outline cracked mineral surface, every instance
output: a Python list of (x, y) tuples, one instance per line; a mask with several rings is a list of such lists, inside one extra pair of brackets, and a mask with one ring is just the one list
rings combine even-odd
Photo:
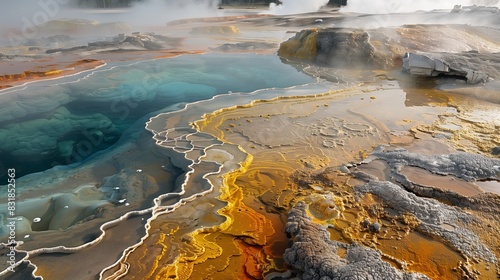
[(329, 239), (329, 233), (324, 226), (314, 223), (307, 213), (308, 205), (300, 201), (289, 212), (286, 226), (286, 230), (292, 237), (293, 245), (284, 252), (284, 259), (286, 262), (302, 272), (299, 277), (302, 279), (325, 279), (323, 280), (351, 279), (430, 279), (422, 274), (404, 272), (393, 267), (389, 263), (382, 260), (382, 254), (377, 250), (359, 245), (355, 243), (351, 244), (347, 244)]

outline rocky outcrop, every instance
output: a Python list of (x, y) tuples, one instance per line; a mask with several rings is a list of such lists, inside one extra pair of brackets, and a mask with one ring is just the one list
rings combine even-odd
[(78, 51), (100, 51), (123, 50), (158, 50), (163, 49), (170, 45), (175, 45), (179, 43), (178, 39), (155, 34), (156, 33), (142, 33), (136, 32), (130, 35), (120, 34), (114, 37), (101, 41), (91, 42), (86, 45), (88, 46), (79, 46), (68, 48), (62, 48), (50, 49), (45, 52), (48, 54), (62, 52), (64, 53)]
[[(449, 190), (443, 190), (432, 183), (421, 185), (412, 181), (404, 172), (406, 167), (417, 168), (442, 176), (454, 176), (457, 185), (460, 179), (469, 182), (489, 179), (497, 181), (500, 177), (500, 160), (479, 155), (462, 152), (450, 154), (434, 155), (428, 155), (409, 152), (403, 149), (396, 149), (388, 151), (378, 150), (372, 153), (373, 158), (385, 161), (388, 166), (391, 181), (380, 181), (376, 178), (360, 171), (352, 172), (355, 177), (367, 182), (354, 188), (358, 194), (371, 194), (381, 199), (384, 206), (400, 216), (410, 212), (418, 221), (418, 231), (439, 240), (443, 240), (447, 245), (468, 258), (485, 261), (497, 265), (497, 257), (492, 249), (491, 244), (497, 244), (497, 240), (490, 243), (483, 237), (489, 230), (496, 231), (495, 225), (498, 221), (499, 209), (498, 211), (499, 196), (491, 193), (483, 193), (470, 197), (466, 197)], [(488, 228), (484, 228), (484, 220), (489, 222)]]
[(455, 208), (445, 205), (435, 200), (426, 198), (419, 197), (412, 193), (405, 191), (404, 188), (390, 182), (384, 181), (370, 181), (369, 183), (361, 186), (357, 186), (355, 190), (362, 193), (371, 193), (383, 198), (390, 207), (397, 211), (403, 213), (405, 212), (412, 213), (420, 220), (427, 223), (439, 225), (445, 223), (456, 223), (457, 221), (468, 222), (472, 221), (472, 217), (466, 214), (458, 212)]
[(453, 76), (467, 81), (467, 83), (474, 84), (488, 81), (490, 75), (494, 76), (498, 76), (498, 68), (500, 65), (500, 57), (498, 53), (486, 54), (480, 54), (476, 52), (468, 52), (459, 54), (445, 53), (406, 53), (403, 59), (403, 70), (414, 76), (425, 77), (448, 76)]
[(344, 31), (334, 30), (331, 32), (319, 32), (317, 39), (317, 54), (315, 61), (319, 63), (325, 63), (329, 65), (344, 67), (360, 67), (373, 66), (377, 65), (377, 60), (374, 48), (369, 41), (370, 37), (367, 32), (359, 30)]
[(291, 59), (308, 60), (312, 60), (316, 57), (317, 51), (317, 38), (318, 30), (303, 30), (285, 42), (281, 43), (278, 51), (278, 55), (282, 57)]
[[(445, 203), (462, 208), (467, 208), (485, 213), (490, 213), (496, 218), (500, 211), (496, 206), (500, 198), (494, 194), (490, 193), (481, 193), (472, 197), (467, 196), (452, 187), (445, 188), (434, 185), (424, 184), (412, 181), (403, 170), (406, 167), (418, 168), (430, 172), (436, 176), (452, 176), (457, 177), (456, 184), (460, 184), (459, 180), (463, 182), (472, 182), (470, 188), (475, 181), (490, 180), (499, 180), (500, 176), (500, 160), (463, 152), (454, 154), (434, 155), (426, 155), (409, 152), (403, 149), (396, 149), (391, 151), (377, 151), (372, 154), (374, 158), (382, 160), (388, 164), (390, 171), (390, 176), (392, 181), (402, 186), (407, 190), (419, 196), (427, 197), (431, 197)], [(379, 180), (377, 178), (361, 171), (351, 172), (355, 177), (367, 182)]]
[(71, 43), (75, 41), (75, 39), (70, 36), (66, 35), (62, 35), (58, 34), (60, 35), (49, 36), (47, 37), (43, 37), (39, 39), (28, 39), (22, 44), (26, 46), (31, 46), (42, 47), (61, 44), (66, 44)]
[(336, 67), (362, 68), (376, 68), (382, 66), (382, 58), (377, 56), (374, 48), (371, 44), (369, 34), (365, 31), (357, 29), (347, 29), (330, 28), (326, 29), (319, 29), (303, 30), (287, 41), (281, 44), (278, 53), (282, 57), (291, 59), (308, 60), (318, 64)]
[[(287, 263), (299, 271), (299, 275), (300, 279), (320, 279), (324, 280), (333, 279), (422, 279), (429, 279), (425, 276), (420, 274), (404, 272), (393, 267), (388, 263), (382, 260), (382, 254), (377, 250), (356, 244), (347, 244), (336, 241), (330, 240), (328, 231), (322, 226), (313, 222), (307, 214), (307, 204), (303, 202), (299, 202), (295, 207), (290, 210), (286, 226), (286, 230), (292, 237), (293, 241), (293, 245), (285, 251), (284, 258)], [(338, 250), (346, 250), (345, 255)]]
[[(416, 24), (397, 27), (382, 27), (374, 29), (339, 28), (306, 29), (299, 32), (294, 36), (281, 44), (278, 53), (281, 57), (294, 60), (302, 60), (325, 66), (346, 68), (385, 69), (399, 69), (403, 64), (403, 56), (405, 60), (405, 69), (413, 75), (434, 77), (440, 75), (448, 75), (458, 77), (470, 83), (476, 83), (500, 77), (499, 69), (500, 33), (498, 29), (477, 26), (459, 25), (422, 25)], [(333, 21), (328, 24), (342, 26), (339, 22)]]
[[(451, 154), (435, 155), (431, 156), (408, 152), (406, 149), (397, 149), (390, 151), (377, 151), (372, 154), (377, 158), (386, 161), (391, 167), (392, 176), (398, 177), (403, 176), (400, 171), (403, 166), (415, 166), (432, 172), (436, 174), (445, 175), (453, 175), (468, 181), (472, 181), (488, 179), (496, 180), (500, 179), (500, 160), (463, 152)], [(410, 182), (406, 177), (402, 178), (401, 183)]]

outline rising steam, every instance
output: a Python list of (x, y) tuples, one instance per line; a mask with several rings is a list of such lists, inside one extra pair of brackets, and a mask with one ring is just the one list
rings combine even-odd
[(413, 11), (425, 10), (427, 11), (437, 9), (452, 9), (456, 5), (462, 5), (467, 6), (472, 5), (500, 7), (500, 0), (447, 0), (443, 1), (439, 0), (372, 0), (368, 1), (362, 0), (348, 0), (348, 5), (342, 8), (340, 12), (350, 12), (370, 14), (402, 13), (415, 12)]
[(328, 4), (329, 0), (279, 0), (283, 3), (278, 5), (274, 3), (271, 3), (269, 9), (269, 13), (278, 15), (295, 14), (314, 12), (318, 11), (320, 8)]
[(131, 8), (123, 9), (102, 9), (98, 10), (82, 9), (77, 8), (77, 0), (17, 0), (15, 1), (4, 1), (0, 10), (0, 28), (22, 28), (23, 25), (39, 25), (51, 20), (66, 18), (94, 20), (100, 22), (111, 22), (120, 21), (128, 23), (133, 26), (142, 25), (162, 25), (170, 21), (185, 18), (190, 18), (212, 16), (217, 15), (217, 7), (220, 0), (147, 0), (135, 3)]
[(144, 2), (139, 2), (133, 6), (131, 10), (126, 15), (129, 19), (124, 21), (132, 24), (133, 25), (155, 25), (164, 24), (169, 21), (188, 18), (195, 18), (215, 16), (217, 15), (217, 8), (220, 0), (149, 0)]

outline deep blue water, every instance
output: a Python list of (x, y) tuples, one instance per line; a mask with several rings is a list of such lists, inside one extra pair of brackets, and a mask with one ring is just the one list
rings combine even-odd
[(122, 137), (124, 132), (140, 119), (152, 112), (170, 110), (188, 103), (211, 98), (215, 95), (231, 92), (248, 92), (268, 88), (282, 88), (314, 82), (312, 78), (281, 62), (276, 55), (239, 54), (235, 55), (219, 54), (206, 54), (204, 55), (186, 55), (174, 58), (128, 63), (115, 63), (93, 71), (56, 80), (33, 83), (26, 86), (2, 91), (0, 95), (0, 171), (2, 182), (5, 178), (7, 168), (16, 168), (17, 177), (32, 173), (45, 170), (57, 165), (66, 165), (82, 161), (99, 151), (110, 147)]

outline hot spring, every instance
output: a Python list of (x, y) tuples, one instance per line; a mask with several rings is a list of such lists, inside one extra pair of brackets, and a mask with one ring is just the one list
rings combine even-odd
[[(37, 82), (2, 91), (0, 97), (1, 106), (0, 111), (0, 166), (4, 168), (16, 168), (18, 176), (46, 170), (54, 166), (67, 165), (78, 163), (98, 152), (111, 147), (124, 136), (124, 132), (131, 128), (138, 121), (144, 123), (144, 118), (157, 111), (161, 112), (178, 109), (188, 103), (211, 98), (219, 94), (226, 94), (230, 92), (251, 92), (259, 89), (288, 87), (312, 82), (312, 78), (281, 62), (278, 57), (270, 55), (253, 55), (249, 54), (235, 55), (208, 54), (204, 55), (185, 55), (170, 59), (161, 59), (128, 63), (111, 63), (99, 69), (51, 81)], [(6, 172), (1, 172), (2, 176), (6, 176)]]

